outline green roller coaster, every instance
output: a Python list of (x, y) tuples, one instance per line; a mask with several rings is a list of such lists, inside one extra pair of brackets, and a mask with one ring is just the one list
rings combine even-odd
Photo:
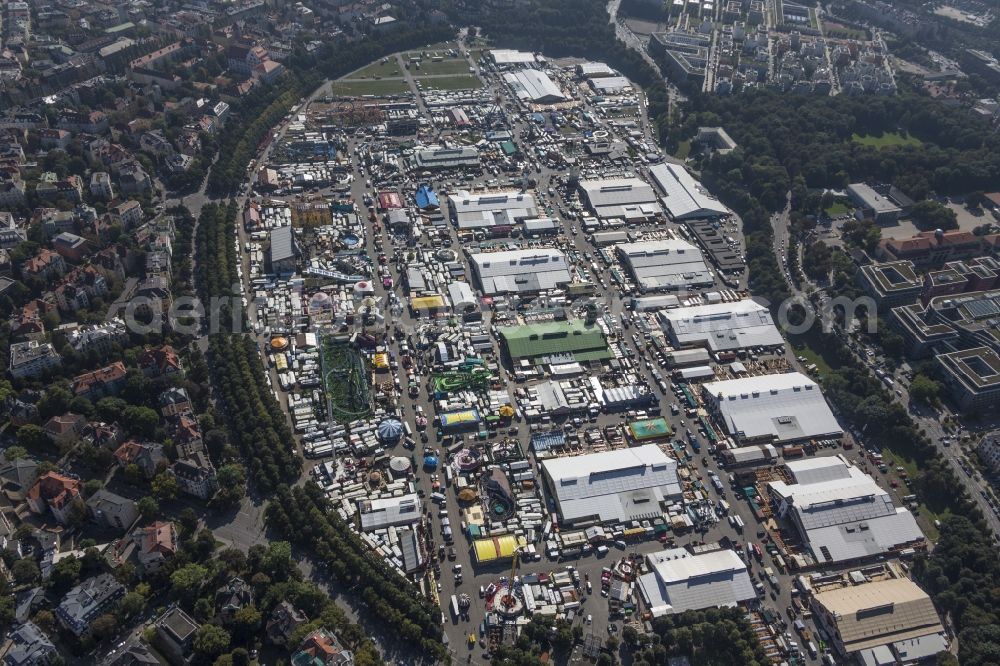
[(328, 413), (331, 419), (340, 422), (347, 422), (367, 415), (370, 411), (370, 401), (368, 379), (364, 359), (351, 344), (329, 338), (322, 338), (321, 366), (327, 398)]
[(433, 379), (434, 388), (436, 393), (447, 393), (464, 389), (487, 390), (494, 379), (493, 373), (488, 369), (482, 366), (482, 362), (478, 359), (467, 359), (455, 370), (435, 375)]

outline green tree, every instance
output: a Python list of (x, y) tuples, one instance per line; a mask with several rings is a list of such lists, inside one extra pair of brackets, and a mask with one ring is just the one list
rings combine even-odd
[(138, 501), (137, 506), (140, 513), (144, 519), (152, 519), (159, 515), (160, 511), (160, 507), (159, 504), (155, 498), (151, 496), (144, 496)]
[(7, 448), (4, 452), (4, 458), (9, 462), (27, 458), (28, 456), (28, 451), (22, 446), (17, 445)]
[(145, 600), (141, 594), (133, 591), (126, 594), (119, 603), (118, 612), (119, 618), (124, 622), (135, 616), (142, 611), (145, 605)]
[(930, 405), (935, 405), (939, 404), (939, 394), (942, 386), (936, 381), (922, 374), (917, 374), (911, 383), (909, 389), (909, 396), (916, 401)]
[(33, 424), (27, 424), (20, 427), (17, 431), (16, 437), (18, 446), (30, 452), (38, 452), (51, 445), (51, 443), (45, 431), (40, 426)]
[(156, 498), (160, 500), (167, 500), (174, 499), (177, 495), (179, 488), (176, 478), (171, 474), (167, 472), (161, 472), (154, 477), (151, 482), (151, 489)]
[(126, 426), (132, 434), (139, 435), (149, 438), (152, 438), (159, 422), (159, 416), (155, 410), (142, 406), (131, 405), (123, 411), (123, 419)]
[(231, 640), (230, 634), (224, 628), (211, 624), (204, 624), (197, 631), (193, 643), (194, 651), (202, 661), (210, 662), (221, 655), (228, 650)]
[(53, 567), (49, 582), (54, 595), (59, 597), (78, 583), (82, 567), (82, 561), (74, 556), (70, 556), (59, 560)]
[(34, 560), (30, 558), (21, 558), (13, 563), (11, 569), (11, 573), (14, 579), (20, 585), (32, 583), (40, 578), (40, 571), (38, 566)]
[(203, 566), (196, 564), (187, 564), (174, 571), (170, 577), (171, 588), (170, 592), (173, 597), (185, 604), (190, 604), (197, 596), (208, 575), (208, 570)]

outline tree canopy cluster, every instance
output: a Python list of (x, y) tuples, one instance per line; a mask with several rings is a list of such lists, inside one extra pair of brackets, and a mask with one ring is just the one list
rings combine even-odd
[(315, 562), (326, 568), (333, 578), (357, 591), (367, 606), (371, 621), (427, 655), (443, 659), (446, 653), (442, 642), (441, 611), (424, 598), (414, 587), (368, 548), (356, 533), (352, 531), (331, 508), (321, 489), (311, 482), (302, 487), (281, 486), (268, 506), (266, 516), (268, 526), (308, 551)]
[[(238, 211), (233, 200), (226, 206), (213, 203), (206, 204), (202, 209), (197, 227), (196, 250), (196, 281), (198, 295), (207, 311), (213, 297), (232, 295), (232, 286), (238, 283), (237, 267), (236, 234), (235, 224)], [(220, 325), (228, 323), (223, 321)]]
[(274, 397), (266, 380), (258, 351), (252, 339), (242, 335), (218, 334), (210, 337), (210, 349), (215, 377), (214, 384), (221, 410), (225, 415), (229, 429), (230, 439), (246, 459), (250, 477), (260, 492), (269, 494), (281, 484), (296, 479), (301, 471), (301, 460), (295, 450), (294, 439), (284, 414)]
[(989, 532), (962, 516), (952, 516), (942, 524), (939, 541), (929, 556), (919, 558), (914, 564), (914, 576), (933, 598), (939, 609), (947, 613), (958, 632), (959, 662), (965, 664), (983, 664), (1000, 663), (1000, 563), (996, 556)]

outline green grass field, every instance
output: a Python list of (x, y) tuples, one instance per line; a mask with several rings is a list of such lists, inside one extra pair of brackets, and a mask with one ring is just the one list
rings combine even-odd
[(371, 64), (351, 74), (349, 78), (355, 79), (370, 78), (383, 78), (398, 77), (402, 76), (401, 70), (394, 56), (388, 58), (385, 63), (379, 61)]
[(880, 148), (895, 146), (918, 146), (923, 145), (921, 141), (915, 137), (894, 132), (888, 132), (881, 135), (867, 135), (863, 136), (855, 133), (852, 138), (853, 141), (860, 144)]
[(823, 211), (830, 217), (835, 217), (850, 212), (851, 207), (841, 201), (836, 201)]
[(684, 140), (679, 142), (677, 150), (675, 152), (674, 157), (681, 159), (686, 159), (690, 153), (691, 145), (691, 140)]
[(409, 92), (409, 87), (403, 79), (382, 79), (378, 80), (372, 79), (367, 80), (343, 79), (333, 82), (332, 87), (334, 96), (390, 95)]
[(427, 59), (420, 63), (420, 70), (411, 65), (411, 72), (415, 76), (438, 75), (447, 75), (468, 74), (469, 62), (464, 58), (445, 58), (444, 60), (437, 62)]
[(424, 89), (453, 90), (478, 89), (483, 85), (481, 80), (477, 77), (468, 75), (462, 76), (431, 77), (418, 78)]

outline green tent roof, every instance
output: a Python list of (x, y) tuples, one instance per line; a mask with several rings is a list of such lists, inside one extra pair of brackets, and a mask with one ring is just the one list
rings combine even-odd
[(654, 438), (669, 437), (672, 431), (665, 418), (655, 418), (651, 419), (631, 422), (628, 427), (633, 438), (637, 441), (641, 441)]
[(601, 331), (597, 326), (587, 326), (580, 320), (573, 321), (546, 322), (521, 326), (501, 327), (499, 331), (507, 346), (508, 351), (512, 359), (535, 358), (558, 354), (571, 354), (579, 363), (614, 358)]

